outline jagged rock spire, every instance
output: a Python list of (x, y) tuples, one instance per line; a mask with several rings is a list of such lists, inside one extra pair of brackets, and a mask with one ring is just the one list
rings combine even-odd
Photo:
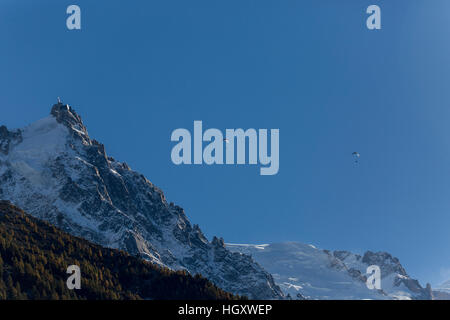
[(81, 118), (75, 111), (72, 107), (67, 104), (62, 103), (58, 96), (58, 102), (55, 104), (53, 106), (50, 114), (55, 117), (58, 122), (64, 125), (70, 129), (75, 132), (75, 134), (79, 136), (83, 139), (90, 140), (88, 134), (86, 127), (85, 127)]

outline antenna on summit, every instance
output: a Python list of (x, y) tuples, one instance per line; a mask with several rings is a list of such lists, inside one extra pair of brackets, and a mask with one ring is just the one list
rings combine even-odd
[(57, 100), (58, 104), (62, 104), (60, 97), (57, 97)]

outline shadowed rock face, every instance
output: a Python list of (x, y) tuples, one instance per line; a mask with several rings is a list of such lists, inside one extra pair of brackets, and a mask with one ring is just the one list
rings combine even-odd
[(405, 276), (407, 275), (406, 271), (400, 263), (398, 258), (394, 257), (388, 253), (384, 252), (380, 252), (376, 253), (369, 251), (367, 251), (362, 258), (362, 262), (368, 265), (376, 265), (380, 266), (382, 273), (385, 274), (397, 273), (401, 275)]
[(142, 175), (132, 170), (125, 164), (108, 157), (102, 144), (90, 138), (81, 118), (70, 106), (59, 103), (54, 105), (48, 118), (39, 121), (16, 133), (11, 133), (5, 128), (0, 130), (0, 142), (9, 140), (7, 152), (0, 152), (0, 198), (9, 200), (38, 218), (44, 219), (70, 233), (109, 247), (122, 249), (132, 254), (138, 254), (144, 258), (173, 269), (185, 269), (193, 274), (200, 273), (225, 290), (258, 299), (275, 299), (283, 297), (281, 291), (268, 273), (248, 256), (230, 252), (224, 247), (223, 240), (215, 238), (210, 243), (197, 225), (192, 227), (182, 208), (166, 201), (164, 193)]
[(16, 143), (20, 143), (22, 140), (21, 132), (20, 130), (14, 131), (8, 131), (7, 127), (2, 125), (1, 127), (0, 125), (0, 153), (6, 155), (9, 153), (9, 150), (12, 145)]

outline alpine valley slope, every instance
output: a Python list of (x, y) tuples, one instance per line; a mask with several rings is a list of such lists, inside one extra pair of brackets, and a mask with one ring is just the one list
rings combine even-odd
[(175, 270), (185, 269), (192, 274), (201, 274), (219, 287), (230, 292), (247, 296), (253, 299), (278, 299), (283, 297), (282, 291), (274, 282), (273, 277), (249, 256), (231, 252), (225, 248), (223, 240), (215, 237), (209, 242), (197, 225), (191, 226), (182, 208), (166, 201), (163, 192), (155, 186), (141, 174), (130, 169), (127, 165), (107, 156), (103, 145), (90, 137), (79, 115), (70, 106), (59, 103), (52, 107), (50, 116), (21, 129), (10, 131), (4, 126), (0, 126), (0, 199), (8, 200), (37, 218), (45, 220), (67, 232), (107, 247), (120, 249)]
[[(241, 244), (226, 244), (227, 248), (233, 251), (252, 255), (255, 260), (268, 271), (272, 273), (276, 283), (281, 287), (284, 292), (294, 299), (331, 299), (335, 300), (354, 299), (420, 299), (429, 300), (433, 297), (430, 285), (424, 288), (420, 285), (418, 281), (410, 278), (398, 259), (385, 252), (374, 253), (369, 251), (362, 256), (346, 251), (334, 251), (322, 250), (310, 245), (294, 242), (257, 245)], [(369, 290), (366, 285), (366, 270), (369, 265), (378, 265), (381, 270), (381, 290)]]
[[(240, 299), (216, 287), (208, 280), (198, 276), (193, 277), (184, 271), (172, 271), (130, 255), (123, 251), (103, 247), (61, 231), (52, 225), (29, 215), (7, 201), (0, 201), (0, 305), (5, 300), (125, 300), (143, 299), (150, 300), (233, 300)], [(66, 286), (67, 276), (66, 269), (75, 262), (82, 268), (81, 289), (71, 290)]]

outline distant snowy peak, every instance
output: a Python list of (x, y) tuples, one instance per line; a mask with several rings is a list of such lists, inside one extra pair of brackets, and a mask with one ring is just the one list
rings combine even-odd
[[(259, 245), (233, 244), (226, 245), (232, 251), (249, 254), (259, 263), (274, 276), (275, 282), (288, 294), (293, 298), (308, 299), (431, 299), (431, 287), (422, 288), (418, 281), (410, 278), (400, 263), (398, 259), (385, 252), (374, 253), (369, 251), (362, 256), (346, 251), (336, 251), (320, 250), (313, 246), (294, 242)], [(381, 290), (369, 290), (365, 283), (367, 279), (366, 270), (369, 265), (377, 265), (381, 268), (382, 282)]]
[(449, 280), (445, 282), (440, 285), (436, 288), (434, 289), (442, 292), (446, 292), (450, 294), (450, 280)]
[(46, 220), (67, 232), (87, 239), (104, 246), (121, 249), (141, 256), (155, 263), (175, 269), (184, 269), (193, 274), (199, 273), (227, 291), (259, 299), (276, 299), (284, 296), (270, 274), (248, 256), (233, 253), (224, 247), (223, 240), (215, 238), (210, 243), (197, 225), (192, 226), (182, 208), (167, 201), (162, 191), (141, 174), (132, 170), (125, 164), (107, 156), (104, 145), (90, 138), (81, 118), (72, 107), (59, 102), (52, 107), (50, 116), (19, 130), (10, 131), (4, 126), (0, 127), (0, 199), (8, 200), (38, 218)]
[(333, 256), (337, 257), (344, 264), (351, 275), (359, 277), (366, 281), (367, 277), (365, 275), (368, 266), (375, 265), (380, 267), (382, 278), (382, 290), (390, 296), (399, 299), (405, 298), (418, 299), (423, 299), (427, 300), (432, 298), (431, 287), (428, 283), (424, 289), (416, 279), (412, 279), (401, 264), (399, 259), (386, 252), (375, 252), (368, 251), (362, 256), (345, 251), (334, 251)]
[(434, 299), (439, 300), (450, 300), (450, 280), (445, 282), (433, 289), (433, 295)]

